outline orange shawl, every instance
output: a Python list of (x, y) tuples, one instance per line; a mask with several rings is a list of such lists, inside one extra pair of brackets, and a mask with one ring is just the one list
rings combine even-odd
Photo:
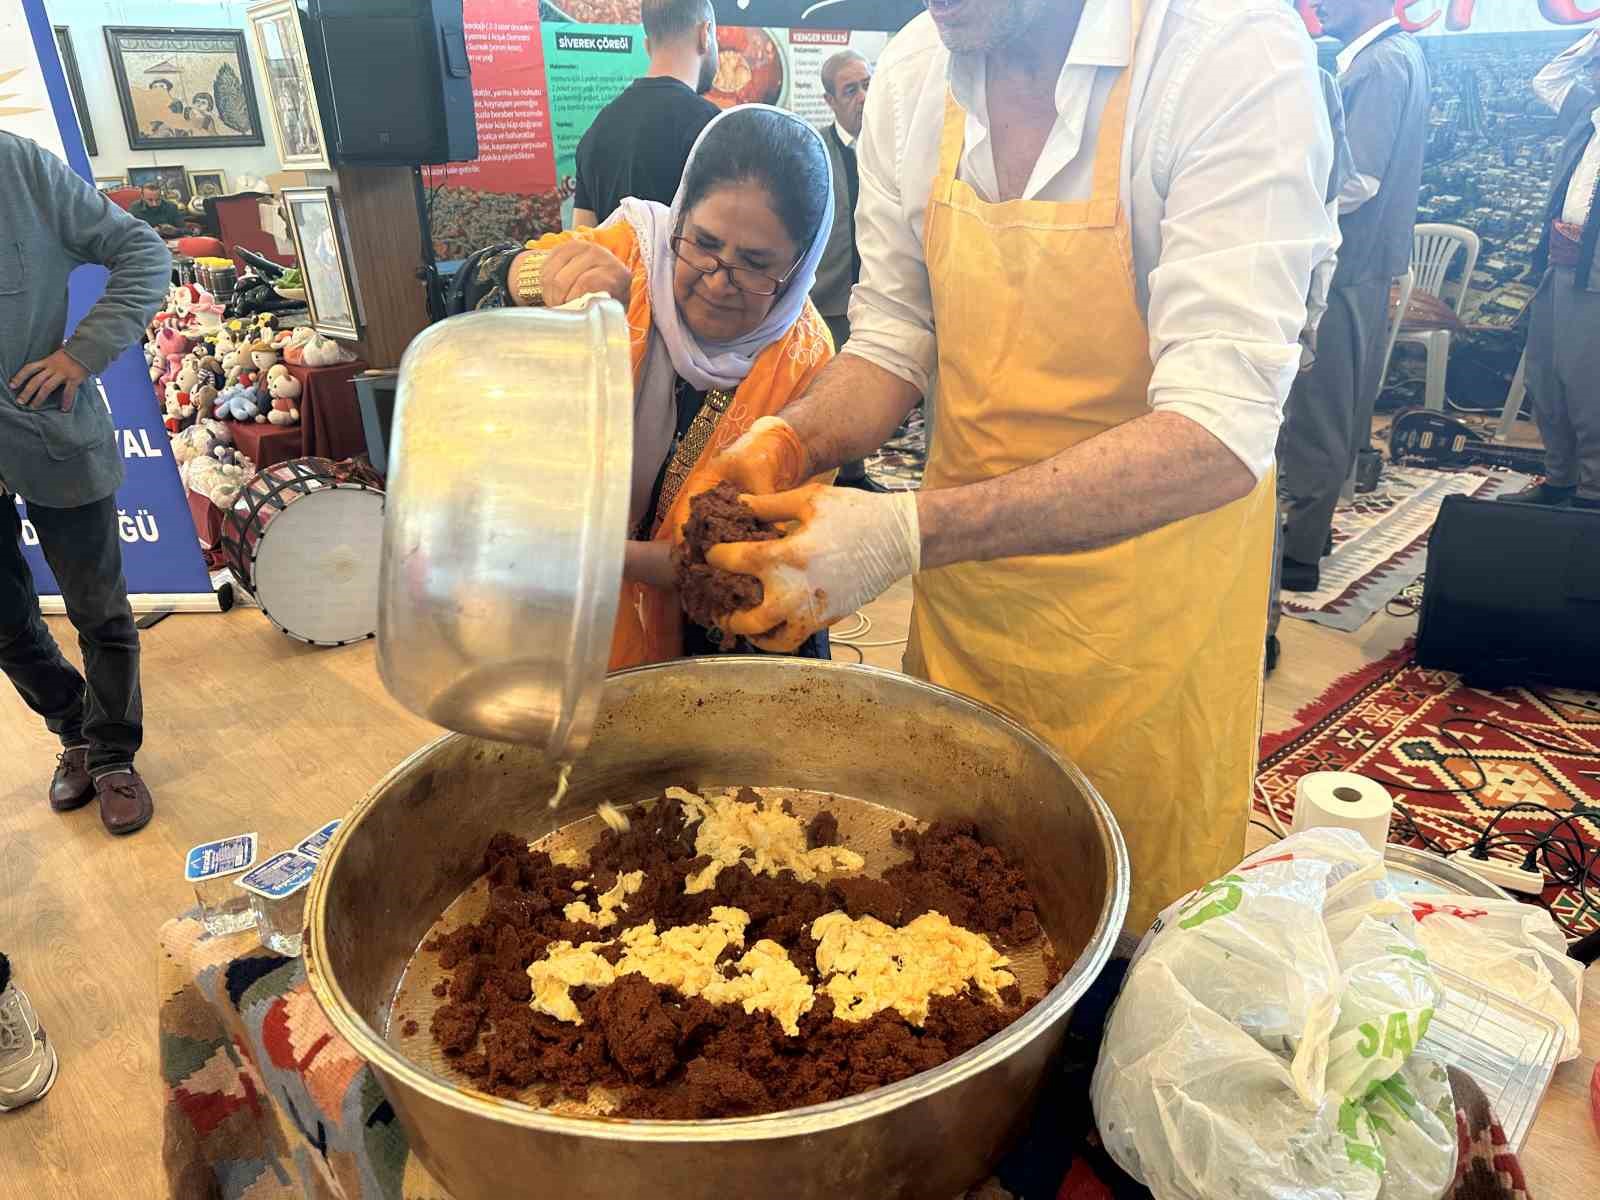
[[(808, 302), (802, 316), (789, 331), (762, 351), (734, 395), (695, 467), (724, 450), (761, 417), (776, 414), (802, 393), (833, 355), (832, 337), (816, 308)], [(625, 580), (622, 586), (609, 666), (613, 670), (681, 657), (683, 613), (676, 591)], [(636, 384), (640, 377), (652, 330), (651, 306), (635, 232), (629, 222), (617, 220), (602, 228), (548, 235), (529, 246), (544, 251), (573, 238), (588, 240), (607, 249), (632, 270), (634, 280), (627, 315), (630, 330), (632, 362)], [(681, 492), (655, 534), (656, 540), (668, 540), (687, 518), (688, 497)]]

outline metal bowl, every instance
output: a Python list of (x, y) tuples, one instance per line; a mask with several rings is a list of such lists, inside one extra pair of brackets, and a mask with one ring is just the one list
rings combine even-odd
[(486, 738), (527, 743), (558, 759), (580, 754), (589, 737), (607, 662), (621, 580), (630, 484), (633, 396), (628, 327), (621, 306), (607, 300), (579, 310), (505, 309), (458, 316), (427, 329), (410, 344), (400, 366), (391, 447), (380, 583), (378, 664), (384, 683), (400, 702), (440, 726)]
[[(1023, 1122), (1074, 1005), (1106, 963), (1127, 912), (1129, 865), (1116, 820), (1083, 775), (1037, 738), (991, 708), (907, 676), (851, 665), (774, 657), (716, 657), (671, 662), (609, 676), (592, 742), (560, 811), (547, 808), (557, 766), (530, 749), (448, 735), (419, 751), (378, 784), (341, 826), (310, 886), (305, 963), (312, 990), (337, 1030), (370, 1062), (424, 1166), (458, 1200), (544, 1194), (554, 1180), (571, 1200), (755, 1197), (951, 1197), (982, 1179)], [(560, 1117), (479, 1093), (418, 1067), (384, 1039), (399, 978), (434, 920), (478, 876), (488, 836), (504, 828), (534, 838), (593, 812), (599, 801), (631, 802), (659, 795), (666, 786), (712, 787), (738, 784), (792, 786), (869, 800), (923, 819), (968, 818), (1023, 867), (1037, 898), (1040, 919), (1067, 973), (1039, 1004), (997, 1036), (930, 1072), (845, 1100), (753, 1118), (674, 1122)]]

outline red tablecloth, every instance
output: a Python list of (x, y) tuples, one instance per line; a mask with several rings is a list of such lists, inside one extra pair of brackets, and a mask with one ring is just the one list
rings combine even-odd
[(201, 547), (209, 551), (218, 545), (222, 529), (223, 513), (209, 498), (192, 490), (187, 490), (186, 495)]
[(357, 396), (352, 382), (354, 376), (366, 370), (366, 364), (359, 360), (335, 366), (315, 368), (301, 365), (288, 365), (288, 371), (303, 385), (299, 404), (301, 424), (305, 431), (303, 454), (328, 458), (336, 461), (365, 453), (367, 449)]
[(269, 423), (229, 421), (224, 422), (232, 433), (235, 447), (253, 462), (258, 469), (300, 457), (310, 453), (305, 444), (306, 438), (303, 426), (280, 427)]

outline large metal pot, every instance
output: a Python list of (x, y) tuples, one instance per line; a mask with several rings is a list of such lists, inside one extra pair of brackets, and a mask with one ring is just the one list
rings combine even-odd
[(401, 362), (391, 443), (379, 595), (378, 665), (387, 689), (411, 710), (445, 727), (483, 737), (538, 745), (554, 758), (576, 756), (586, 743), (599, 699), (619, 597), (630, 491), (633, 389), (627, 320), (620, 306), (608, 299), (577, 310), (505, 309), (459, 316), (432, 327), (413, 340)]
[[(773, 657), (686, 659), (609, 676), (591, 744), (559, 812), (547, 808), (556, 766), (531, 750), (449, 735), (420, 750), (376, 786), (341, 827), (311, 885), (305, 962), (312, 990), (337, 1029), (372, 1064), (421, 1161), (457, 1200), (560, 1194), (566, 1200), (759, 1197), (828, 1198), (951, 1197), (981, 1179), (1025, 1117), (1072, 1008), (1105, 964), (1127, 911), (1129, 866), (1122, 838), (1110, 811), (1080, 772), (1020, 726), (985, 706), (906, 676), (852, 665)], [(1027, 871), (1044, 927), (1068, 972), (1040, 1004), (994, 1039), (934, 1070), (844, 1101), (759, 1117), (694, 1123), (568, 1119), (476, 1093), (416, 1067), (383, 1038), (399, 976), (432, 922), (477, 876), (488, 835), (505, 828), (534, 838), (592, 811), (600, 800), (627, 802), (658, 796), (667, 785), (704, 786), (791, 785), (874, 801), (922, 818), (969, 817)]]

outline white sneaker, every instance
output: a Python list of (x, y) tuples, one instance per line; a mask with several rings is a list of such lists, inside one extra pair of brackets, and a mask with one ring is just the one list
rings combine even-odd
[(58, 1072), (58, 1061), (55, 1049), (49, 1042), (28, 999), (19, 988), (12, 986), (0, 993), (0, 1112), (16, 1109), (43, 1097), (52, 1087)]

